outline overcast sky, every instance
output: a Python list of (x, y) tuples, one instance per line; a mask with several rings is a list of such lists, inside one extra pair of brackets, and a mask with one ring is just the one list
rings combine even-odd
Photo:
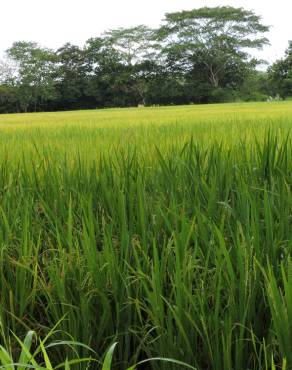
[(166, 12), (185, 10), (205, 6), (230, 5), (254, 10), (257, 14), (261, 15), (265, 24), (273, 26), (268, 37), (271, 43), (260, 56), (271, 62), (278, 58), (282, 57), (290, 39), (292, 40), (292, 0), (167, 0), (5, 0), (1, 1), (0, 19), (0, 55), (5, 50), (15, 41), (38, 41), (41, 45), (53, 48), (57, 48), (66, 42), (70, 42), (82, 46), (88, 38), (97, 36), (106, 29), (144, 24), (154, 27), (159, 25), (161, 20)]

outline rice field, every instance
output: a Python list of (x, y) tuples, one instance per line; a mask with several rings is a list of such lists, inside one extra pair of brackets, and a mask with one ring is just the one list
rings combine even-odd
[[(26, 333), (33, 329), (41, 339), (49, 337), (61, 346), (30, 344), (38, 349), (36, 359), (44, 347), (49, 355), (44, 356), (43, 368), (69, 368), (68, 359), (93, 357), (94, 361), (70, 365), (74, 368), (99, 369), (109, 347), (116, 342), (111, 369), (124, 370), (141, 361), (153, 358), (170, 358), (186, 363), (198, 370), (287, 370), (292, 368), (292, 102), (277, 102), (196, 106), (117, 109), (72, 112), (0, 115), (0, 346), (0, 365), (10, 369), (26, 367), (13, 367), (6, 357), (18, 358)], [(157, 359), (143, 364), (137, 369), (181, 369), (187, 366)], [(32, 360), (29, 366), (38, 367)]]

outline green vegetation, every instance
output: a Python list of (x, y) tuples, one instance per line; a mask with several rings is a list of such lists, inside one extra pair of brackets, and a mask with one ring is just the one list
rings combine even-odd
[(228, 6), (206, 7), (165, 14), (162, 24), (156, 30), (143, 25), (109, 30), (96, 37), (89, 38), (82, 47), (67, 43), (55, 51), (31, 41), (17, 41), (6, 51), (4, 59), (0, 61), (0, 113), (48, 111), (121, 107), (215, 103), (249, 101), (283, 100), (292, 96), (292, 82), (291, 41), (288, 41), (288, 46), (285, 56), (269, 66), (266, 71), (261, 70), (266, 61), (254, 58), (254, 50), (263, 49), (269, 42), (265, 36), (269, 29), (253, 11)]
[(256, 67), (263, 63), (250, 55), (251, 51), (264, 47), (269, 41), (264, 37), (269, 29), (253, 11), (226, 6), (212, 8), (208, 7), (166, 14), (161, 26), (156, 29), (151, 29), (145, 25), (109, 30), (98, 36), (88, 39), (83, 48), (67, 43), (57, 50), (51, 50), (43, 47), (34, 42), (20, 41), (14, 42), (6, 53), (6, 60), (0, 63), (0, 113), (38, 111), (49, 111), (106, 107), (127, 107), (141, 105), (160, 105), (225, 102), (229, 101), (252, 100), (265, 101), (270, 91), (266, 86), (267, 75), (259, 72)]
[(273, 86), (273, 94), (279, 94), (280, 98), (286, 99), (287, 97), (291, 97), (292, 93), (292, 41), (289, 41), (289, 44), (285, 54), (284, 58), (277, 61), (269, 68), (269, 77), (271, 86)]
[[(30, 351), (38, 351), (35, 362), (47, 368), (55, 368), (61, 363), (67, 370), (74, 359), (96, 358), (91, 363), (92, 368), (101, 368), (103, 361), (116, 369), (125, 369), (143, 360), (154, 358), (171, 358), (182, 361), (199, 370), (211, 369), (260, 370), (290, 369), (292, 365), (292, 188), (292, 143), (290, 132), (292, 125), (292, 102), (275, 102), (157, 108), (113, 109), (97, 111), (1, 115), (0, 122), (0, 320), (2, 329), (0, 336), (0, 359), (3, 365), (3, 353), (18, 362), (25, 334), (31, 329), (40, 337), (62, 345), (47, 348), (39, 338)], [(160, 369), (183, 369), (179, 363), (157, 361), (144, 362), (139, 368)], [(73, 367), (86, 367), (82, 361)]]

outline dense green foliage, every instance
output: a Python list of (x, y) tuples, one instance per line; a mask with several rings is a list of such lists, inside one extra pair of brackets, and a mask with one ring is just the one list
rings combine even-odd
[[(258, 104), (137, 109), (17, 115), (3, 115), (0, 119), (0, 184), (1, 192), (0, 221), (0, 318), (4, 337), (14, 341), (10, 329), (21, 338), (29, 327), (44, 336), (60, 319), (58, 339), (67, 340), (67, 332), (73, 340), (89, 345), (96, 351), (98, 361), (113, 342), (119, 342), (112, 361), (116, 369), (124, 369), (141, 360), (154, 357), (174, 358), (186, 362), (200, 370), (212, 369), (259, 370), (292, 367), (292, 264), (291, 260), (292, 202), (291, 182), (292, 178), (291, 103)], [(57, 364), (77, 356), (69, 349), (52, 353), (51, 362)], [(179, 369), (178, 364), (149, 362), (150, 369)], [(78, 347), (78, 356), (87, 358), (91, 353), (84, 347)]]
[(292, 41), (289, 41), (289, 45), (286, 51), (285, 57), (283, 59), (279, 60), (272, 65), (269, 69), (269, 77), (274, 94), (278, 94), (284, 99), (292, 95)]
[(110, 30), (97, 37), (89, 39), (82, 48), (68, 43), (57, 50), (44, 48), (33, 42), (15, 42), (7, 51), (7, 61), (0, 64), (0, 112), (46, 111), (104, 107), (124, 107), (142, 105), (160, 105), (221, 102), (240, 100), (263, 100), (267, 97), (266, 92), (258, 82), (262, 75), (255, 69), (261, 62), (247, 54), (252, 50), (261, 48), (269, 42), (264, 36), (269, 29), (254, 12), (232, 7), (203, 8), (167, 14), (160, 28), (154, 30), (142, 25), (134, 27)]

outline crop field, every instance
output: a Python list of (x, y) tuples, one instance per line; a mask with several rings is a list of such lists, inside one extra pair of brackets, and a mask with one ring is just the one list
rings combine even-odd
[[(292, 102), (274, 102), (218, 105), (116, 109), (71, 112), (0, 115), (0, 345), (0, 362), (5, 363), (5, 352), (17, 361), (26, 333), (32, 329), (39, 338), (51, 338), (39, 347), (47, 350), (53, 369), (68, 359), (64, 365), (67, 370), (73, 358), (94, 359), (71, 367), (99, 369), (109, 347), (116, 342), (111, 369), (123, 370), (146, 359), (157, 358), (136, 367), (140, 369), (185, 369), (186, 365), (160, 360), (168, 358), (183, 362), (198, 370), (287, 370), (292, 368)], [(44, 356), (43, 367), (50, 369), (49, 359)], [(20, 360), (29, 360), (27, 352)]]

